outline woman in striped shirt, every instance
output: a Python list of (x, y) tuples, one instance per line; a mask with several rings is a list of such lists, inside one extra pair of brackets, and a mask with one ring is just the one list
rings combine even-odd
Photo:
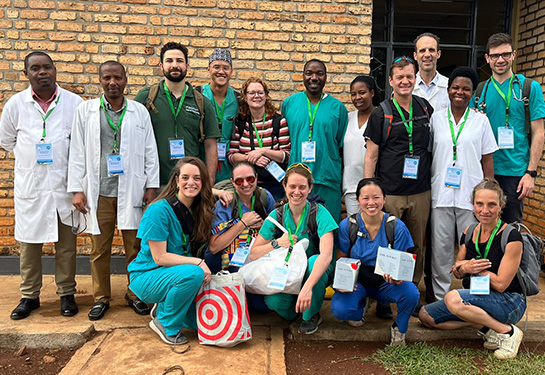
[(287, 122), (280, 114), (276, 113), (276, 109), (270, 97), (267, 85), (260, 78), (250, 78), (242, 86), (242, 94), (239, 105), (239, 112), (235, 121), (228, 158), (229, 162), (233, 165), (242, 161), (247, 161), (255, 166), (258, 176), (258, 185), (268, 190), (276, 200), (280, 200), (285, 194), (280, 183), (267, 169), (275, 163), (285, 170), (289, 159), (291, 146)]

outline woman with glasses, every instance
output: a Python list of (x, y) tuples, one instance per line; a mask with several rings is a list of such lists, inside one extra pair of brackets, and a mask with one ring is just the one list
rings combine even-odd
[(153, 320), (149, 323), (150, 327), (165, 343), (174, 345), (187, 343), (188, 339), (181, 332), (182, 327), (197, 329), (195, 306), (195, 298), (201, 286), (210, 283), (211, 273), (205, 261), (192, 255), (191, 246), (192, 241), (208, 242), (212, 225), (214, 200), (206, 167), (202, 161), (193, 157), (183, 157), (174, 167), (167, 185), (154, 202), (146, 209), (139, 227), (137, 237), (141, 239), (141, 248), (135, 260), (131, 262), (128, 268), (130, 275), (130, 288), (143, 302), (156, 304), (151, 313)]
[(269, 95), (269, 91), (265, 82), (258, 78), (250, 78), (242, 86), (238, 115), (235, 122), (228, 159), (232, 165), (242, 161), (246, 161), (254, 165), (257, 172), (258, 185), (269, 190), (276, 200), (280, 200), (284, 193), (280, 183), (272, 174), (271, 165), (276, 164), (285, 170), (289, 159), (291, 146), (287, 122), (282, 116), (276, 113), (276, 109)]
[[(339, 227), (329, 212), (324, 206), (314, 203), (310, 203), (307, 199), (313, 187), (313, 180), (310, 169), (302, 163), (297, 163), (289, 167), (283, 180), (283, 184), (288, 202), (272, 212), (269, 216), (277, 220), (287, 229), (288, 233), (278, 233), (274, 224), (268, 220), (264, 222), (250, 253), (250, 259), (255, 260), (280, 247), (290, 247), (300, 239), (305, 238), (310, 239), (306, 253), (308, 258), (308, 264), (302, 288), (298, 295), (281, 293), (265, 296), (265, 302), (269, 309), (276, 311), (285, 319), (291, 321), (297, 318), (300, 313), (303, 319), (298, 331), (303, 334), (314, 334), (322, 320), (319, 312), (323, 302), (327, 286), (331, 284), (334, 268), (333, 262), (334, 232)], [(314, 229), (308, 224), (315, 223)]]

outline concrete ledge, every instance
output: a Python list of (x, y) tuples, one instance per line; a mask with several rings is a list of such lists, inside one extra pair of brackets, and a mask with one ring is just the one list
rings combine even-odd
[(0, 347), (4, 347), (13, 349), (17, 349), (25, 346), (29, 348), (72, 348), (84, 345), (91, 337), (95, 331), (94, 327), (91, 323), (86, 325), (76, 326), (72, 325), (61, 327), (57, 327), (55, 332), (51, 332), (48, 327), (44, 327), (41, 332), (35, 328), (30, 332), (28, 332), (28, 327), (11, 326), (8, 333), (4, 328), (0, 334)]

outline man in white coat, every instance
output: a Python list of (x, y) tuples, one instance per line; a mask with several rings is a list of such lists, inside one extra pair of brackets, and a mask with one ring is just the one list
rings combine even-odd
[[(73, 193), (73, 206), (87, 217), (87, 232), (91, 233), (92, 247), (90, 258), (92, 273), (94, 304), (88, 315), (90, 320), (97, 320), (102, 318), (108, 309), (111, 297), (110, 274), (111, 249), (115, 226), (122, 231), (127, 266), (135, 258), (139, 250), (140, 244), (136, 237), (137, 231), (145, 206), (155, 198), (156, 190), (159, 186), (159, 168), (156, 144), (149, 115), (145, 107), (139, 103), (125, 98), (123, 93), (127, 83), (127, 77), (124, 67), (116, 61), (107, 61), (99, 67), (99, 80), (104, 92), (102, 97), (82, 103), (77, 109), (74, 121), (68, 173), (68, 192)], [(125, 298), (136, 313), (143, 315), (150, 313), (148, 306), (137, 298), (128, 287)]]
[(82, 101), (80, 97), (56, 85), (56, 69), (52, 60), (46, 53), (37, 51), (26, 55), (24, 62), (24, 74), (29, 79), (30, 87), (10, 98), (3, 110), (0, 122), (0, 145), (15, 156), (14, 179), (15, 239), (20, 242), (20, 272), (22, 280), (20, 286), (22, 297), (19, 304), (11, 314), (11, 320), (23, 319), (29, 316), (31, 311), (40, 307), (39, 295), (42, 284), (42, 268), (41, 257), (43, 243), (55, 242), (55, 279), (57, 286), (57, 293), (61, 299), (61, 315), (68, 316), (74, 315), (79, 311), (74, 298), (76, 290), (75, 274), (76, 266), (76, 237), (71, 228), (71, 195), (66, 192), (66, 181), (71, 130), (75, 109)]

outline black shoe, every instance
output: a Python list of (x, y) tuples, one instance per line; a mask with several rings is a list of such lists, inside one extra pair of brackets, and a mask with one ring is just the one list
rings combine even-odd
[(40, 308), (40, 303), (39, 298), (33, 299), (21, 298), (20, 302), (16, 308), (12, 312), (10, 316), (12, 320), (18, 320), (26, 318), (30, 315), (31, 311)]
[(128, 294), (125, 294), (125, 298), (128, 302), (128, 305), (133, 308), (134, 312), (140, 315), (146, 315), (150, 314), (150, 309), (148, 305), (147, 304), (136, 297), (133, 301)]
[(75, 300), (74, 295), (66, 295), (60, 297), (61, 305), (61, 315), (64, 316), (73, 316), (77, 314), (79, 310)]
[(421, 310), (422, 306), (422, 304), (418, 303), (418, 304), (414, 310), (411, 315), (414, 317), (418, 318), (419, 316), (419, 311)]
[(376, 317), (380, 318), (381, 319), (392, 319), (393, 317), (393, 312), (389, 303), (385, 303), (383, 302), (377, 301), (376, 313)]
[(107, 310), (108, 310), (110, 306), (109, 303), (107, 303), (99, 301), (100, 302), (95, 302), (88, 314), (89, 319), (92, 321), (100, 320), (104, 315)]

